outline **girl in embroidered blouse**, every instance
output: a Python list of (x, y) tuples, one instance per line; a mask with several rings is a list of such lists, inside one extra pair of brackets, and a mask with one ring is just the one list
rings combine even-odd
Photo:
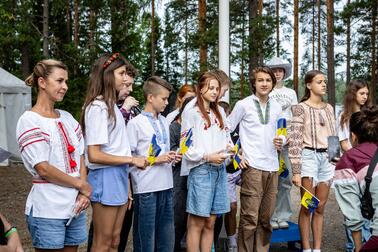
[(143, 157), (132, 157), (131, 155), (129, 143), (126, 136), (126, 129), (123, 117), (116, 104), (119, 91), (126, 86), (128, 79), (126, 68), (126, 61), (122, 55), (116, 53), (112, 55), (108, 54), (103, 55), (94, 63), (90, 77), (86, 98), (81, 118), (81, 122), (86, 142), (89, 173), (88, 174), (88, 180), (93, 188), (93, 193), (91, 199), (93, 211), (93, 221), (94, 231), (92, 251), (104, 251), (117, 250), (120, 239), (120, 234), (125, 212), (132, 199), (130, 194), (128, 179), (128, 166), (133, 165), (138, 167), (145, 168), (147, 164), (147, 160)]
[(361, 110), (361, 108), (365, 107), (370, 104), (369, 91), (366, 81), (356, 79), (358, 80), (351, 80), (345, 92), (344, 100), (343, 105), (343, 111), (338, 119), (338, 134), (341, 147), (342, 151), (344, 152), (352, 148), (350, 139), (349, 122), (350, 118), (352, 114)]
[(192, 138), (193, 142), (188, 151), (184, 153), (182, 164), (182, 175), (186, 175), (189, 170), (188, 185), (187, 205), (186, 209), (189, 214), (188, 218), (187, 237), (187, 251), (191, 252), (204, 251), (211, 251), (216, 215), (225, 213), (229, 211), (230, 205), (227, 194), (226, 175), (224, 163), (227, 156), (226, 153), (230, 139), (225, 124), (225, 113), (217, 106), (221, 88), (220, 83), (215, 74), (209, 72), (205, 72), (200, 76), (196, 90), (196, 96), (197, 100), (195, 106), (184, 111), (182, 118), (182, 134), (192, 129), (193, 136)]
[(87, 172), (84, 162), (84, 143), (79, 123), (68, 112), (54, 108), (55, 103), (62, 101), (68, 89), (67, 81), (68, 75), (66, 65), (59, 61), (49, 59), (38, 62), (34, 68), (32, 73), (25, 81), (27, 85), (36, 88), (38, 92), (37, 101), (30, 111), (26, 111), (18, 120), (16, 134), (21, 154), (25, 167), (33, 176), (33, 186), (28, 196), (25, 213), (27, 217), (28, 228), (31, 234), (33, 246), (36, 251), (41, 251), (55, 249), (63, 251), (77, 251), (78, 245), (86, 241), (86, 216), (84, 211), (90, 204), (89, 198), (93, 189), (87, 182)]
[[(305, 94), (298, 105), (292, 107), (293, 116), (289, 144), (289, 157), (292, 165), (293, 177), (293, 183), (297, 186), (302, 186), (316, 196), (320, 202), (311, 219), (311, 212), (306, 208), (301, 206), (299, 217), (299, 223), (303, 249), (304, 252), (311, 251), (310, 238), (310, 226), (312, 227), (313, 239), (313, 251), (316, 252), (320, 251), (322, 239), (323, 218), (325, 205), (328, 198), (330, 183), (334, 173), (334, 166), (329, 162), (327, 157), (328, 137), (336, 134), (335, 127), (334, 111), (331, 105), (324, 102), (323, 98), (326, 93), (327, 87), (325, 74), (317, 70), (313, 70), (306, 73), (305, 78)], [(304, 191), (302, 187), (301, 194), (303, 196)]]

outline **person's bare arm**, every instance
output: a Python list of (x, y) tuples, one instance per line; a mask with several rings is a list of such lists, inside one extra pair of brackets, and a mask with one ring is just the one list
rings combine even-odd
[(0, 247), (0, 252), (22, 252), (24, 251), (22, 247), (21, 241), (18, 233), (17, 230), (12, 229), (12, 226), (4, 216), (0, 213), (0, 218), (4, 225), (4, 228), (5, 232), (9, 231), (7, 237), (8, 240), (7, 245), (1, 246)]

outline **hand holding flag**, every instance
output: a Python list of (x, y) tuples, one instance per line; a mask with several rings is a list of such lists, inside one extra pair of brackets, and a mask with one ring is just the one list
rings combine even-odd
[[(276, 135), (283, 140), (284, 143), (285, 141), (287, 136), (286, 119), (284, 118), (280, 118), (277, 122), (277, 130)], [(288, 176), (289, 172), (285, 164), (283, 154), (281, 150), (279, 153), (279, 166), (278, 175), (283, 178), (285, 178)]]
[(154, 134), (152, 138), (148, 152), (148, 156), (147, 159), (149, 162), (151, 167), (155, 162), (157, 157), (160, 154), (161, 150), (160, 146), (158, 145), (157, 140), (156, 134)]
[(240, 168), (241, 158), (239, 154), (239, 152), (241, 148), (240, 137), (235, 144), (234, 146), (234, 150), (235, 154), (233, 160), (233, 165), (235, 170), (239, 169)]
[(179, 150), (178, 154), (184, 155), (187, 151), (191, 145), (192, 143), (192, 138), (193, 134), (192, 129), (191, 127), (190, 129), (184, 132), (181, 136)]
[(310, 192), (305, 188), (302, 185), (301, 187), (304, 191), (304, 193), (301, 200), (301, 204), (306, 208), (312, 213), (314, 213), (314, 212), (318, 206), (319, 202), (320, 202), (318, 198), (317, 198)]

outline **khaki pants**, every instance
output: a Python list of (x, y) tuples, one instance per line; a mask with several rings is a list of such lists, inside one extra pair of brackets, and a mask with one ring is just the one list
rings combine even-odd
[(269, 250), (270, 242), (272, 231), (270, 220), (274, 210), (277, 191), (278, 177), (277, 172), (270, 172), (258, 170), (254, 168), (250, 167), (242, 171), (242, 181), (240, 197), (241, 206), (240, 217), (238, 241), (238, 252), (264, 252)]

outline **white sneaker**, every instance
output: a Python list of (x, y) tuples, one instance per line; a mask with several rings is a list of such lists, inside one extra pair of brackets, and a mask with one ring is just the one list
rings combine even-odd
[(271, 221), (271, 225), (273, 229), (279, 229), (280, 227), (278, 223), (279, 222), (273, 221)]
[(289, 228), (289, 225), (287, 221), (278, 221), (278, 225), (280, 229), (285, 229)]

